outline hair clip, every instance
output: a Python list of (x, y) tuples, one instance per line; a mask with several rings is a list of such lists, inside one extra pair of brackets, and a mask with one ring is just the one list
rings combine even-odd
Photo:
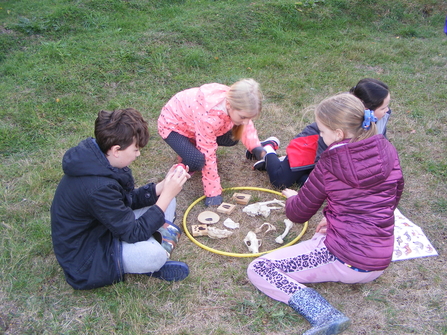
[(374, 111), (369, 109), (366, 109), (364, 112), (364, 120), (362, 126), (363, 129), (367, 130), (370, 128), (371, 122), (377, 122), (378, 120), (374, 115)]

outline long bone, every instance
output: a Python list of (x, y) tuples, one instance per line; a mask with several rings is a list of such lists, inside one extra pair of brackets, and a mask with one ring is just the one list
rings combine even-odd
[(293, 226), (293, 222), (288, 219), (285, 219), (284, 221), (285, 225), (285, 229), (283, 233), (275, 239), (275, 242), (281, 244), (285, 241), (282, 240), (286, 237), (290, 230)]
[(261, 246), (262, 242), (262, 240), (258, 239), (256, 235), (253, 231), (249, 231), (245, 238), (244, 237), (244, 242), (248, 248), (250, 252), (254, 253), (258, 253), (259, 251), (259, 247)]
[[(283, 201), (275, 199), (271, 201), (253, 203), (245, 207), (244, 207), (242, 211), (246, 213), (250, 216), (262, 215), (265, 218), (269, 216), (271, 210), (274, 209), (281, 209), (285, 207), (284, 201)], [(269, 204), (277, 204), (281, 206), (282, 207), (268, 207)]]

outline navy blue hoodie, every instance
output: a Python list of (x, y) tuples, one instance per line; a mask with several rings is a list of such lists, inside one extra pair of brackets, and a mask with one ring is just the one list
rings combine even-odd
[[(135, 189), (131, 170), (127, 167), (120, 169), (111, 166), (105, 155), (101, 151), (93, 138), (88, 138), (66, 152), (62, 162), (64, 174), (56, 190), (51, 209), (51, 222), (53, 246), (57, 259), (63, 269), (67, 281), (74, 289), (90, 289), (107, 285), (124, 280), (122, 261), (121, 241), (132, 243), (149, 239), (155, 231), (164, 224), (164, 213), (155, 203), (157, 199), (155, 184), (149, 184)], [(145, 214), (138, 219), (134, 217), (133, 209), (151, 206)]]

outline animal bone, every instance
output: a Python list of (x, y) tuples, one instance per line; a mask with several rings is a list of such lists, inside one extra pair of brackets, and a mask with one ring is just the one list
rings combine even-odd
[(264, 233), (264, 235), (270, 231), (271, 231), (275, 230), (276, 232), (276, 227), (269, 223), (266, 222), (264, 223), (259, 227), (255, 230), (255, 233), (261, 233), (263, 229), (264, 226), (267, 226), (267, 228)]
[(259, 251), (259, 247), (261, 246), (262, 242), (262, 240), (258, 239), (256, 235), (253, 231), (249, 231), (245, 238), (244, 237), (244, 242), (248, 248), (250, 252), (254, 253), (258, 253)]
[[(275, 199), (271, 201), (253, 203), (245, 207), (244, 207), (242, 211), (246, 213), (250, 216), (263, 215), (265, 218), (269, 216), (271, 210), (274, 209), (281, 209), (285, 206), (284, 201), (283, 201)], [(269, 204), (278, 204), (282, 207), (268, 207)]]
[(223, 223), (224, 226), (231, 229), (235, 229), (240, 227), (240, 224), (235, 222), (230, 218), (227, 218)]
[(213, 239), (217, 239), (226, 238), (233, 234), (234, 233), (230, 231), (225, 229), (219, 229), (213, 226), (209, 226), (207, 230), (208, 236), (209, 237)]
[(290, 230), (293, 226), (293, 222), (288, 219), (286, 219), (284, 220), (285, 226), (286, 226), (284, 231), (282, 235), (278, 236), (275, 240), (276, 243), (282, 244), (284, 242), (283, 240), (289, 232)]

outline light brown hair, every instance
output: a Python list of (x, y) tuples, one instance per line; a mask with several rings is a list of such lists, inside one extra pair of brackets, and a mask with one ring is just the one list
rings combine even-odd
[[(227, 95), (227, 100), (233, 109), (246, 112), (249, 115), (253, 116), (253, 118), (258, 117), (262, 109), (262, 103), (263, 97), (262, 93), (260, 89), (260, 85), (253, 79), (242, 79), (232, 85)], [(235, 126), (235, 125), (232, 130), (233, 140), (239, 140), (241, 137), (244, 129), (244, 125)]]
[(369, 128), (365, 129), (362, 127), (365, 114), (365, 108), (361, 100), (349, 93), (342, 93), (325, 99), (319, 104), (317, 106), (315, 110), (315, 115), (318, 120), (327, 127), (332, 130), (340, 129), (344, 132), (344, 137), (347, 138), (348, 134), (352, 134), (353, 136), (350, 142), (356, 142), (370, 137), (377, 134), (377, 130), (375, 122), (371, 122)]

